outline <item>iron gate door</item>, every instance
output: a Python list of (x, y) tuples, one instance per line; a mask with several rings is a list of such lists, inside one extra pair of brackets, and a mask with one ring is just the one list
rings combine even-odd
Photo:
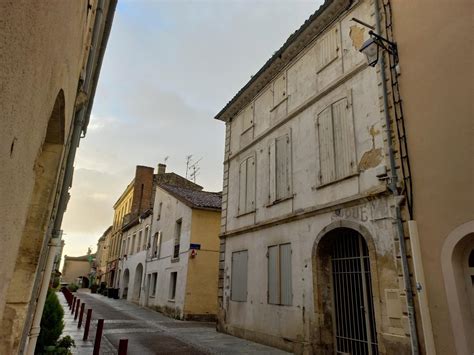
[(369, 255), (366, 243), (360, 234), (350, 229), (341, 229), (333, 236), (334, 240), (331, 255), (333, 290), (335, 333), (335, 345), (337, 354), (378, 354), (377, 338), (373, 305)]

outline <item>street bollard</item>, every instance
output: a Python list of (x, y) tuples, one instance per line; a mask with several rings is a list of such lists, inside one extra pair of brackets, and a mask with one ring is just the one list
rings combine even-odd
[(121, 339), (120, 338), (119, 343), (118, 355), (127, 355), (128, 341), (128, 339)]
[(77, 299), (76, 303), (75, 310), (74, 320), (77, 320), (79, 309), (80, 303), (80, 299)]
[(93, 351), (93, 355), (99, 355), (101, 341), (103, 330), (104, 323), (104, 319), (99, 319), (98, 321), (95, 339), (94, 347)]
[(86, 321), (84, 331), (83, 339), (85, 342), (88, 338), (89, 331), (91, 319), (92, 317), (92, 309), (88, 309), (87, 312)]
[(82, 325), (83, 316), (85, 305), (85, 303), (82, 303), (81, 306), (79, 315), (78, 328), (80, 329)]
[(71, 309), (71, 314), (74, 314), (74, 310), (76, 302), (76, 296), (74, 296), (73, 299)]

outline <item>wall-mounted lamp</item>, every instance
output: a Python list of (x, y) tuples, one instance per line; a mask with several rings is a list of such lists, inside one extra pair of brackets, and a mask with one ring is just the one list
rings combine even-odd
[[(374, 67), (378, 61), (381, 50), (385, 50), (396, 57), (394, 58), (398, 59), (397, 47), (395, 43), (390, 41), (370, 30), (369, 32), (370, 38), (362, 44), (362, 47), (358, 50), (362, 53), (366, 55), (368, 62), (369, 66)], [(398, 60), (395, 61), (398, 62)]]

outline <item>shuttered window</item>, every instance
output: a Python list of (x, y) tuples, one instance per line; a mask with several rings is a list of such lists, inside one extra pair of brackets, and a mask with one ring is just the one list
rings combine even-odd
[(176, 221), (175, 230), (174, 247), (173, 252), (173, 258), (177, 258), (179, 257), (180, 245), (181, 237), (182, 223), (182, 219), (180, 219)]
[(320, 72), (338, 57), (339, 50), (338, 45), (338, 32), (337, 28), (333, 28), (324, 35), (316, 45), (317, 61), (317, 72)]
[(245, 302), (247, 299), (247, 283), (248, 261), (248, 252), (249, 251), (245, 250), (232, 253), (231, 272), (231, 300)]
[(268, 303), (282, 305), (292, 305), (292, 288), (291, 265), (291, 244), (282, 244), (280, 245), (270, 246), (268, 249)]
[(319, 160), (320, 164), (319, 179), (319, 184), (322, 185), (339, 180), (356, 173), (356, 163), (355, 142), (353, 121), (347, 97), (334, 103), (318, 114), (317, 121), (317, 125), (319, 142)]
[(243, 214), (251, 212), (255, 210), (255, 176), (256, 172), (255, 167), (255, 157), (252, 155), (244, 160), (240, 165), (239, 172), (239, 206), (238, 208), (239, 214)]
[(275, 139), (270, 143), (269, 152), (269, 197), (270, 203), (290, 197), (292, 193), (291, 180), (291, 147), (290, 134), (286, 134)]
[(274, 107), (280, 104), (286, 97), (286, 90), (287, 86), (286, 75), (285, 73), (276, 78), (273, 84), (273, 105)]

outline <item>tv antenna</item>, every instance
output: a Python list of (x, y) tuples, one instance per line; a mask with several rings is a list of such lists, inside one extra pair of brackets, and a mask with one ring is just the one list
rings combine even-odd
[(191, 171), (190, 175), (190, 179), (195, 183), (196, 183), (197, 176), (199, 175), (200, 168), (198, 164), (203, 158), (200, 158), (189, 167)]

